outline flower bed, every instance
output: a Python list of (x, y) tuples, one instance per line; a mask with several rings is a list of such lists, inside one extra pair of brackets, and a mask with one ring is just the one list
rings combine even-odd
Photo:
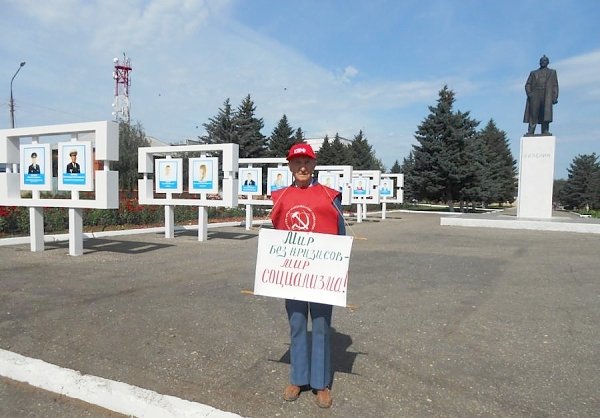
[[(83, 223), (84, 231), (91, 232), (110, 230), (164, 226), (164, 211), (163, 206), (155, 205), (139, 205), (137, 199), (129, 198), (122, 198), (118, 209), (83, 209)], [(0, 237), (15, 236), (29, 235), (29, 212), (27, 207), (0, 207)], [(67, 208), (44, 208), (44, 233), (60, 233), (68, 231), (69, 219)], [(226, 208), (208, 207), (208, 214), (209, 222), (241, 221), (245, 219), (245, 208)], [(197, 225), (198, 213), (198, 208), (194, 206), (175, 206), (175, 223), (179, 225)], [(253, 207), (253, 218), (264, 219), (267, 215), (267, 209)]]

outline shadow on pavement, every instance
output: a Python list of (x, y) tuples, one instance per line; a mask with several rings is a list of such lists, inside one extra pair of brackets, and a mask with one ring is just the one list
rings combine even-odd
[[(353, 372), (353, 367), (358, 355), (366, 355), (369, 353), (348, 351), (348, 349), (352, 344), (352, 338), (348, 335), (337, 332), (332, 326), (331, 343), (331, 351), (332, 372), (333, 376), (332, 381), (333, 383), (336, 372), (355, 375), (360, 375)], [(269, 359), (269, 361), (273, 361), (285, 364), (290, 364), (290, 352), (289, 347), (279, 360)], [(309, 342), (311, 339), (311, 333), (309, 330)]]
[[(139, 254), (174, 246), (170, 244), (161, 244), (145, 242), (126, 241), (92, 238), (84, 241), (84, 251), (86, 254), (100, 252), (111, 252), (129, 254)], [(57, 249), (69, 249), (69, 241), (61, 241), (59, 242), (46, 243), (44, 247), (48, 250)]]

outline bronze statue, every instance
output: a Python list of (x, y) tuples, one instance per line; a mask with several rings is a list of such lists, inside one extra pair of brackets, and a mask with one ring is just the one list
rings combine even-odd
[(552, 135), (549, 131), (549, 125), (553, 118), (553, 105), (557, 103), (559, 91), (557, 75), (555, 70), (548, 68), (549, 60), (545, 55), (540, 58), (540, 68), (531, 72), (525, 85), (525, 90), (527, 95), (527, 99), (523, 123), (528, 123), (528, 131), (526, 136), (530, 136), (534, 135), (536, 125), (541, 123), (541, 135)]

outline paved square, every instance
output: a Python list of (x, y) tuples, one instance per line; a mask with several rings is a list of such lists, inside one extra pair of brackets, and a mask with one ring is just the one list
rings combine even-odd
[[(599, 239), (598, 235), (440, 226), (439, 214), (390, 213), (385, 221), (371, 218), (347, 230), (360, 238), (353, 243), (348, 300), (356, 309), (334, 308), (333, 327), (334, 404), (327, 416), (461, 417), (470, 416), (600, 416), (600, 274)], [(0, 348), (88, 374), (126, 383), (245, 416), (313, 416), (321, 414), (308, 391), (296, 402), (286, 403), (280, 397), (288, 376), (288, 328), (282, 300), (242, 294), (253, 285), (258, 230), (231, 227), (209, 230), (209, 241), (199, 243), (195, 232), (181, 232), (171, 241), (156, 233), (85, 240), (83, 257), (68, 257), (68, 242), (47, 244), (45, 252), (31, 253), (28, 245), (0, 247)], [(0, 378), (0, 416), (42, 415), (50, 409), (58, 417), (64, 404), (64, 416), (116, 416), (106, 412), (67, 402), (57, 406), (56, 397), (42, 392), (30, 403), (32, 389)]]

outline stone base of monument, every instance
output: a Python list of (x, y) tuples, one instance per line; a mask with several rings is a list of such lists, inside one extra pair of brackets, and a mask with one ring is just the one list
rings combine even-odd
[(517, 216), (508, 214), (510, 210), (506, 211), (486, 214), (461, 214), (442, 216), (440, 220), (440, 226), (447, 226), (508, 229), (546, 231), (600, 234), (600, 219), (583, 218), (566, 212), (554, 212), (554, 216), (550, 219), (540, 219), (518, 218)]
[(442, 217), (440, 222), (441, 226), (456, 226), (536, 230), (587, 233), (595, 233), (600, 234), (600, 220), (579, 218), (575, 215), (563, 212), (553, 212), (552, 205), (555, 147), (555, 136), (529, 136), (520, 138), (519, 182), (516, 217), (508, 211), (498, 213), (477, 215), (471, 214)]
[(520, 143), (519, 178), (518, 187), (517, 218), (552, 219), (552, 197), (554, 177), (555, 147), (556, 140), (554, 136), (530, 136), (521, 138)]

